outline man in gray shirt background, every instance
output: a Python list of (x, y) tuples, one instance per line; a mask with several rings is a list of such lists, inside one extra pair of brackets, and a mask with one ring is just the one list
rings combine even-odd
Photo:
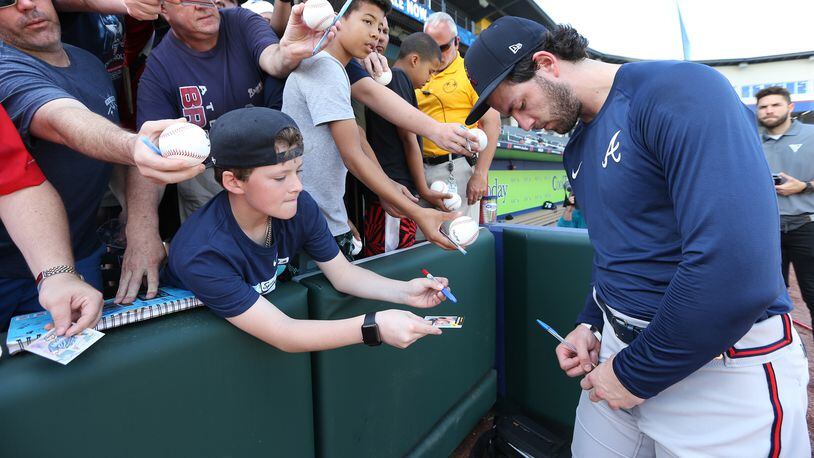
[(781, 219), (781, 236), (782, 270), (787, 287), (788, 283), (789, 263), (793, 264), (803, 300), (814, 317), (814, 182), (814, 127), (791, 119), (794, 107), (788, 91), (781, 87), (769, 87), (757, 92), (757, 116), (760, 126), (764, 129), (761, 134), (763, 148), (774, 177)]

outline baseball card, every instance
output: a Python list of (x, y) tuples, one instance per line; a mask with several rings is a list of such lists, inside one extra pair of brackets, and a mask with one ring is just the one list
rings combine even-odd
[(25, 348), (28, 351), (46, 358), (60, 363), (66, 365), (105, 335), (104, 334), (91, 328), (87, 328), (80, 333), (70, 337), (56, 335), (56, 330), (53, 329), (35, 341), (29, 346)]
[(425, 316), (424, 319), (431, 322), (433, 326), (440, 328), (444, 328), (455, 329), (462, 328), (464, 317), (462, 316)]

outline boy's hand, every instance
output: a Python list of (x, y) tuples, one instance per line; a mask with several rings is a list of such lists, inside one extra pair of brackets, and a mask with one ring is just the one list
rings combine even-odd
[(448, 285), (448, 280), (443, 277), (435, 277), (440, 283), (434, 281), (427, 278), (417, 278), (404, 283), (401, 293), (401, 302), (407, 305), (419, 308), (428, 308), (436, 306), (442, 301), (446, 300), (445, 296), (441, 291), (444, 287)]
[(433, 207), (443, 210), (443, 211), (447, 211), (443, 201), (447, 199), (453, 198), (453, 194), (440, 192), (427, 188), (425, 192), (421, 193), (420, 194), (422, 198), (433, 205)]
[(477, 137), (466, 129), (461, 129), (461, 124), (453, 123), (436, 123), (435, 132), (430, 135), (425, 136), (444, 150), (457, 154), (471, 157), (473, 153), (465, 147), (469, 144), (478, 142)]
[(362, 60), (362, 65), (370, 76), (374, 78), (378, 78), (383, 73), (390, 70), (388, 64), (386, 57), (374, 51)]
[(438, 335), (442, 334), (441, 330), (435, 327), (429, 322), (408, 311), (391, 309), (376, 313), (376, 320), (382, 341), (394, 347), (403, 349), (406, 348), (420, 338), (428, 334), (433, 334)]
[(451, 221), (460, 216), (462, 216), (462, 212), (443, 212), (435, 209), (421, 208), (420, 211), (411, 217), (417, 224), (427, 239), (434, 244), (447, 250), (456, 250), (456, 246), (446, 238), (439, 230), (442, 224), (446, 221)]

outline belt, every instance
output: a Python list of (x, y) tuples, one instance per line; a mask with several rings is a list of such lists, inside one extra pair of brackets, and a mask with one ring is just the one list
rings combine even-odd
[[(423, 162), (428, 165), (437, 165), (446, 163), (450, 161), (450, 155), (446, 154), (448, 155), (443, 155), (431, 157), (423, 156)], [(471, 159), (470, 157), (457, 154), (451, 154), (453, 160), (462, 157), (466, 158), (467, 162), (472, 165)]]
[(645, 329), (640, 327), (630, 324), (620, 318), (614, 316), (607, 305), (596, 293), (594, 289), (593, 296), (595, 302), (603, 312), (614, 331), (617, 338), (628, 345)]

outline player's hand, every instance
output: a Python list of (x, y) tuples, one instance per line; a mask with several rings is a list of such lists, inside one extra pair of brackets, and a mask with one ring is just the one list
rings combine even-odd
[(444, 236), (440, 231), (441, 225), (446, 221), (451, 221), (463, 214), (460, 212), (445, 212), (434, 209), (425, 208), (421, 208), (415, 215), (411, 216), (427, 239), (434, 244), (446, 250), (456, 250), (455, 245)]
[(425, 189), (420, 191), (419, 192), (422, 198), (428, 202), (434, 207), (444, 211), (448, 211), (444, 204), (444, 199), (449, 199), (453, 197), (453, 193), (446, 193), (435, 191), (429, 188)]
[(42, 280), (38, 298), (42, 307), (50, 313), (53, 322), (47, 325), (45, 329), (49, 330), (55, 327), (57, 335), (63, 335), (72, 336), (79, 333), (87, 328), (95, 326), (101, 316), (103, 304), (103, 298), (101, 293), (75, 275), (67, 274), (59, 274)]
[(158, 18), (160, 11), (161, 0), (122, 0), (122, 4), (126, 7), (127, 14), (135, 19), (143, 21), (154, 20)]
[[(175, 183), (187, 180), (203, 172), (206, 167), (202, 164), (190, 165), (183, 160), (166, 158), (155, 152), (141, 142), (138, 138), (134, 138), (133, 159), (141, 174), (152, 181), (160, 184)], [(170, 120), (149, 121), (144, 123), (138, 135), (147, 137), (155, 146), (161, 133), (170, 125), (180, 122), (186, 122), (184, 118)]]
[(436, 127), (431, 135), (425, 136), (428, 138), (442, 149), (450, 152), (467, 156), (472, 156), (473, 153), (466, 148), (467, 140), (471, 143), (477, 142), (477, 137), (459, 124), (453, 123), (437, 123)]
[(361, 61), (362, 65), (370, 76), (377, 79), (383, 72), (390, 71), (386, 57), (375, 51), (373, 51)]
[(775, 185), (776, 193), (782, 196), (787, 196), (800, 193), (805, 189), (805, 183), (793, 177), (781, 172), (779, 175), (784, 179), (783, 183), (779, 185)]
[(128, 224), (127, 231), (127, 245), (124, 256), (118, 290), (114, 302), (128, 304), (134, 301), (145, 277), (147, 285), (146, 299), (153, 299), (157, 293), (159, 282), (159, 268), (166, 255), (166, 250), (157, 232), (135, 227)]
[(441, 335), (442, 331), (427, 321), (410, 312), (392, 309), (379, 312), (376, 315), (376, 320), (382, 341), (394, 347), (403, 349), (406, 348), (420, 338), (428, 334)]
[[(285, 31), (279, 43), (280, 49), (283, 53), (285, 59), (293, 63), (291, 68), (296, 67), (300, 61), (313, 55), (315, 47), (322, 37), (325, 31), (318, 31), (309, 28), (303, 19), (304, 2), (292, 7)], [(334, 39), (339, 28), (339, 21), (330, 30), (327, 37), (317, 51), (318, 52), (324, 49)]]
[(569, 342), (575, 346), (577, 350), (577, 354), (567, 347), (561, 344), (556, 347), (555, 352), (562, 370), (570, 377), (576, 377), (584, 375), (592, 371), (594, 366), (598, 363), (598, 359), (600, 346), (600, 342), (587, 327), (579, 325), (564, 338)]
[(475, 171), (467, 183), (467, 196), (468, 204), (472, 205), (488, 194), (489, 189), (486, 174), (478, 171)]
[(646, 400), (635, 396), (628, 391), (619, 381), (613, 370), (613, 362), (615, 354), (603, 363), (599, 365), (580, 382), (582, 389), (590, 392), (589, 397), (592, 402), (606, 401), (611, 408), (615, 410), (620, 409), (628, 409), (641, 404)]
[(428, 308), (436, 306), (442, 301), (446, 300), (446, 296), (441, 291), (443, 287), (448, 285), (448, 280), (443, 277), (435, 277), (441, 284), (427, 278), (418, 278), (402, 283), (403, 287), (400, 293), (400, 302), (417, 308)]

